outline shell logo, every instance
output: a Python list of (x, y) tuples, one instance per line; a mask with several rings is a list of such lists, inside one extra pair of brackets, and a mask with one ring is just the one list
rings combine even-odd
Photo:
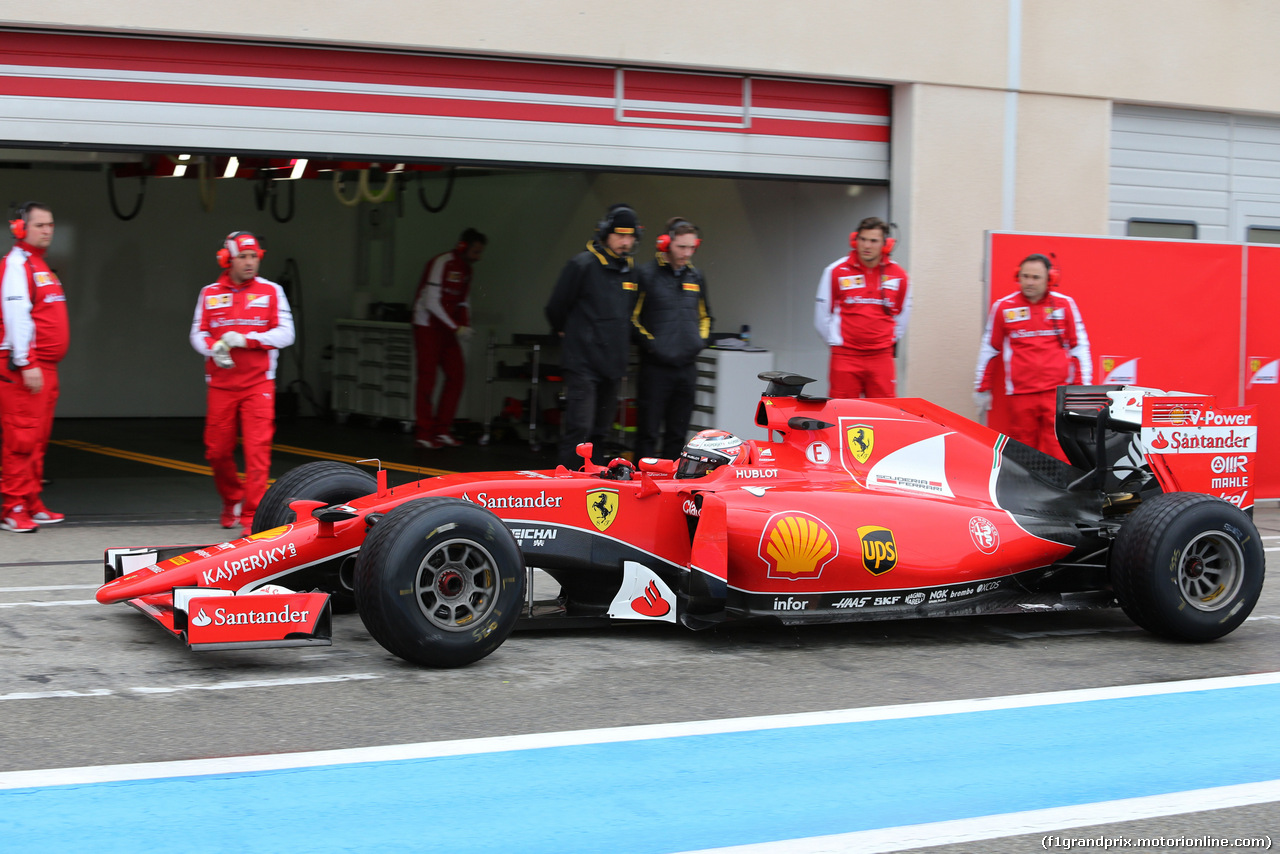
[(768, 567), (768, 577), (794, 580), (819, 578), (823, 569), (839, 552), (838, 540), (833, 530), (822, 521), (807, 513), (794, 511), (775, 514), (766, 525), (760, 539), (758, 554)]
[(1172, 424), (1180, 426), (1187, 420), (1187, 411), (1180, 407), (1175, 407), (1169, 412), (1169, 417)]

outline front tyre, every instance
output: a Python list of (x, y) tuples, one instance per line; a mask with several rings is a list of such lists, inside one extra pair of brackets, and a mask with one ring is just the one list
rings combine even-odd
[(371, 529), (360, 551), (355, 570), (355, 593), (360, 617), (374, 639), (390, 652), (410, 662), (437, 668), (459, 667), (481, 659), (497, 649), (515, 627), (524, 599), (525, 574), (522, 555), (514, 538), (498, 516), (470, 502), (446, 497), (409, 502), (392, 510)]
[(266, 491), (254, 515), (251, 533), (256, 533), (296, 522), (296, 514), (288, 505), (297, 500), (313, 500), (331, 504), (345, 503), (377, 491), (377, 479), (365, 470), (343, 463), (331, 461), (319, 461), (296, 467), (285, 473)]
[[(318, 461), (293, 468), (280, 477), (265, 493), (254, 515), (251, 532), (255, 534), (296, 522), (296, 513), (288, 505), (298, 500), (322, 501), (327, 505), (344, 503), (377, 492), (377, 479), (367, 471), (347, 464), (333, 461)], [(302, 581), (330, 594), (333, 613), (344, 614), (355, 610), (355, 596), (341, 582), (342, 563), (353, 558), (347, 557), (311, 568)]]
[(1236, 507), (1215, 497), (1198, 493), (1179, 492), (1159, 495), (1142, 503), (1126, 521), (1116, 539), (1111, 558), (1111, 576), (1116, 595), (1125, 613), (1139, 626), (1161, 636), (1186, 641), (1209, 641), (1226, 635), (1248, 618), (1260, 595), (1265, 572), (1265, 557), (1260, 537), (1250, 517)]

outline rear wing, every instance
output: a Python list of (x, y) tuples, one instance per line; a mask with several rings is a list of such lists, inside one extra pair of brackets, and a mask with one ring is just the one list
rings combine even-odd
[(1056, 427), (1060, 444), (1072, 465), (1092, 472), (1097, 488), (1110, 492), (1139, 488), (1153, 477), (1164, 492), (1189, 491), (1215, 495), (1245, 510), (1253, 506), (1252, 468), (1257, 449), (1257, 407), (1219, 407), (1214, 396), (1118, 385), (1059, 386)]

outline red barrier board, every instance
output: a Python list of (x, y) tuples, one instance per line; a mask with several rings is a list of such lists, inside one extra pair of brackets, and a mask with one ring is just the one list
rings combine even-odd
[[(1054, 256), (1060, 273), (1059, 289), (1077, 302), (1090, 340), (1094, 383), (1114, 382), (1215, 396), (1222, 406), (1257, 404), (1260, 452), (1254, 478), (1255, 498), (1280, 498), (1280, 354), (1280, 326), (1270, 319), (1280, 314), (1280, 247), (1126, 238), (994, 233), (988, 238), (989, 290), (987, 306), (1017, 289), (1016, 274), (1019, 262), (1032, 252)], [(997, 385), (988, 424), (999, 431), (1009, 425), (1001, 383)]]

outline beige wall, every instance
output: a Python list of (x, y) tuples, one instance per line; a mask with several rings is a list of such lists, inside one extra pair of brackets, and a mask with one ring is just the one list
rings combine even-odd
[(971, 408), (970, 389), (983, 317), (980, 301), (985, 230), (999, 227), (1002, 213), (1001, 176), (1005, 96), (997, 91), (918, 85), (899, 87), (895, 103), (894, 161), (891, 182), (891, 204), (895, 218), (905, 209), (910, 212), (905, 254), (900, 257), (913, 281), (913, 306), (900, 394), (927, 398), (965, 413)]

